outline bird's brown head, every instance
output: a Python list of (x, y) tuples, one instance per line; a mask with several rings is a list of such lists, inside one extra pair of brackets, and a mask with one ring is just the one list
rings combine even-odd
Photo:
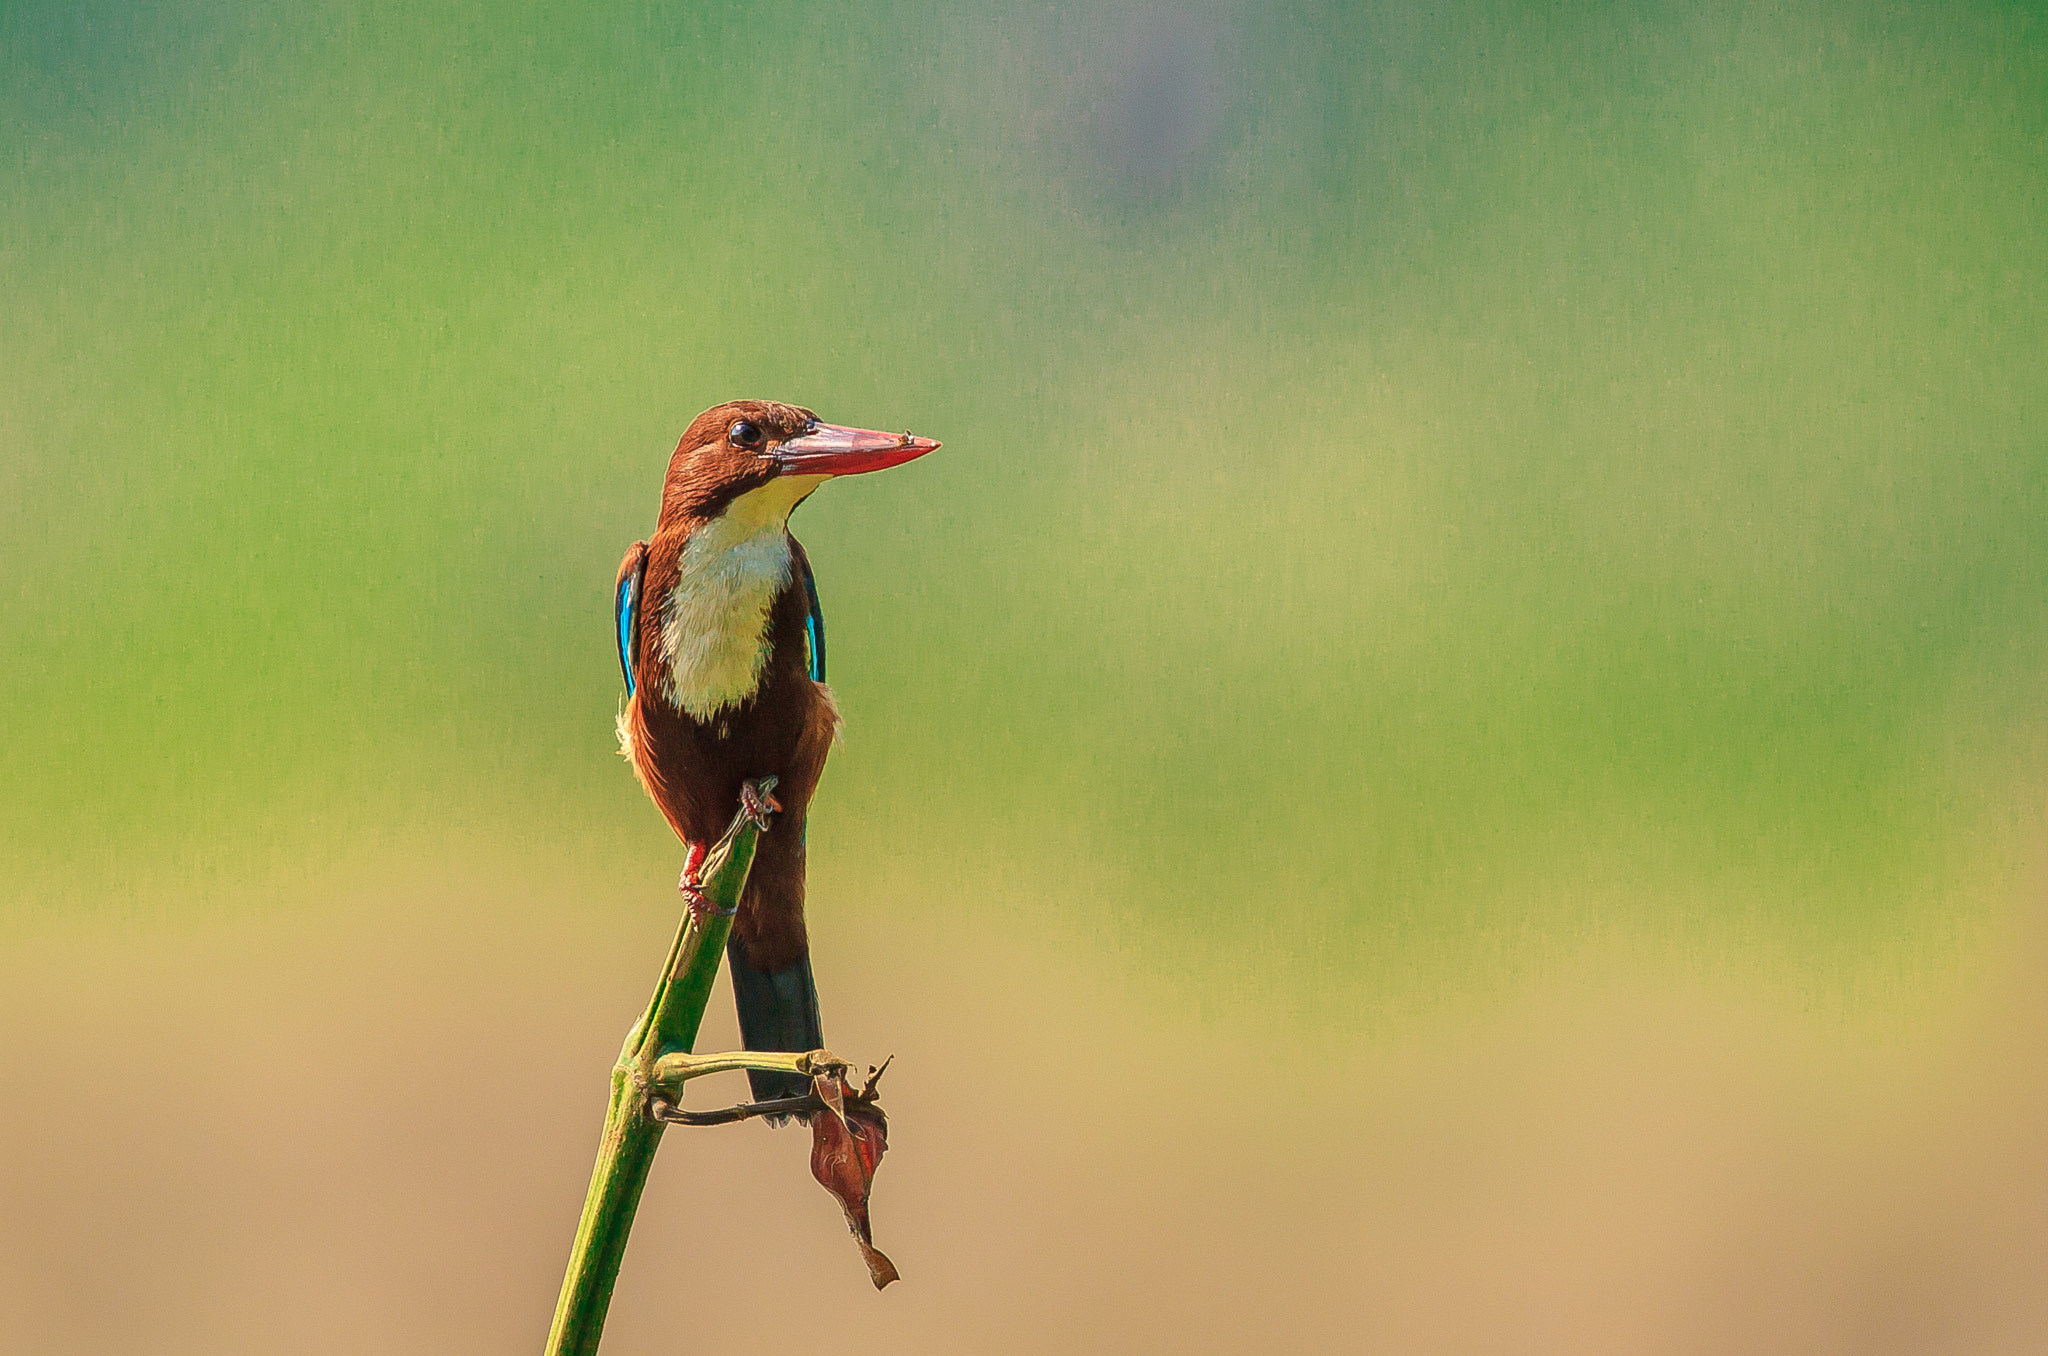
[[(826, 479), (896, 466), (938, 448), (939, 442), (912, 436), (821, 423), (809, 409), (770, 401), (733, 401), (709, 408), (692, 421), (671, 458), (663, 493), (663, 520), (717, 518), (742, 499), (783, 516)], [(773, 485), (772, 494), (755, 494)]]

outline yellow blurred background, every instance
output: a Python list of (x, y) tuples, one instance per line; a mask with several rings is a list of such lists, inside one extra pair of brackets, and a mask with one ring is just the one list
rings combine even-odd
[[(0, 7), (0, 1351), (537, 1351), (587, 1180), (609, 1068), (674, 928), (679, 850), (614, 753), (611, 579), (621, 550), (651, 527), (666, 454), (699, 408), (750, 395), (944, 439), (942, 454), (823, 491), (794, 520), (818, 570), (847, 730), (811, 820), (812, 923), (830, 1043), (862, 1062), (895, 1054), (875, 1228), (906, 1280), (876, 1296), (798, 1135), (750, 1125), (667, 1137), (607, 1329), (609, 1353), (825, 1342), (917, 1352), (2014, 1352), (2048, 1350), (2048, 947), (2039, 700), (2048, 671), (2048, 28), (2024, 5), (1542, 11), (1345, 5), (259, 6), (195, 1)], [(722, 991), (701, 1045), (736, 1040)]]

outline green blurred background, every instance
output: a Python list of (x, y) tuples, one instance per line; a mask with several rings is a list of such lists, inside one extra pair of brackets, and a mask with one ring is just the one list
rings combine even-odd
[[(822, 492), (794, 521), (819, 571), (847, 734), (813, 817), (813, 912), (834, 1046), (898, 1063), (899, 1145), (878, 1187), (878, 1237), (910, 1279), (877, 1300), (791, 1138), (748, 1129), (665, 1155), (619, 1298), (612, 1346), (662, 1350), (820, 1324), (916, 1350), (1892, 1350), (2034, 1344), (2048, 1314), (1968, 1247), (2039, 1276), (2048, 1237), (1992, 1227), (1925, 1151), (1958, 1140), (1915, 1108), (1956, 1106), (1985, 1210), (2038, 1193), (2039, 1014), (2037, 858), (2048, 646), (2048, 27), (2026, 5), (1558, 10), (1303, 5), (273, 6), (127, 3), (0, 7), (0, 872), (0, 1010), (10, 1031), (0, 1283), (18, 1350), (537, 1349), (595, 1140), (604, 1073), (673, 923), (678, 849), (614, 752), (610, 590), (619, 553), (651, 527), (667, 452), (699, 408), (746, 395), (944, 439), (941, 455)], [(1788, 1206), (1777, 1173), (1836, 1182), (1830, 1205)], [(308, 1047), (345, 1052), (325, 1077), (281, 1074)], [(1834, 1259), (1773, 1290), (1787, 1257)], [(1898, 1276), (1977, 1278), (1924, 1296)]]

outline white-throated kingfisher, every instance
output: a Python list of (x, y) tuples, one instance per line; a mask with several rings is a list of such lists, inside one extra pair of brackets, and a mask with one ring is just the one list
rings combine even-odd
[[(615, 585), (617, 640), (627, 694), (617, 722), (621, 751), (688, 851), (681, 887), (693, 911), (709, 907), (696, 887), (703, 856), (762, 777), (773, 776), (780, 815), (774, 832), (763, 835), (727, 946), (743, 1044), (750, 1050), (802, 1052), (824, 1046), (804, 918), (806, 814), (841, 719), (825, 680), (824, 620), (808, 559), (786, 526), (792, 510), (828, 479), (899, 465), (938, 447), (931, 439), (823, 424), (807, 409), (770, 401), (737, 401), (709, 408), (692, 422), (669, 461), (655, 533), (627, 550)], [(756, 1100), (802, 1095), (810, 1086), (802, 1076), (749, 1072)]]

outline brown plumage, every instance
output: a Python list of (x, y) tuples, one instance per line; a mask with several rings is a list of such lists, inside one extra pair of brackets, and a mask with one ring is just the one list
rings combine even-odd
[[(765, 968), (782, 968), (808, 952), (803, 920), (804, 826), (808, 807), (838, 729), (839, 717), (828, 687), (809, 678), (806, 628), (809, 606), (800, 566), (774, 599), (767, 634), (768, 658), (755, 695), (719, 716), (702, 721), (661, 696), (662, 675), (645, 671), (659, 665), (659, 607), (643, 607), (639, 620), (641, 666), (623, 716), (623, 747), (642, 785), (683, 842), (702, 848), (716, 840), (733, 818), (743, 782), (771, 775), (778, 779), (774, 795), (782, 810), (760, 843), (733, 932)], [(664, 551), (663, 530), (649, 543), (636, 543), (627, 563), (645, 549), (644, 598), (665, 599), (677, 584), (676, 550)], [(790, 539), (798, 559), (802, 548)]]

